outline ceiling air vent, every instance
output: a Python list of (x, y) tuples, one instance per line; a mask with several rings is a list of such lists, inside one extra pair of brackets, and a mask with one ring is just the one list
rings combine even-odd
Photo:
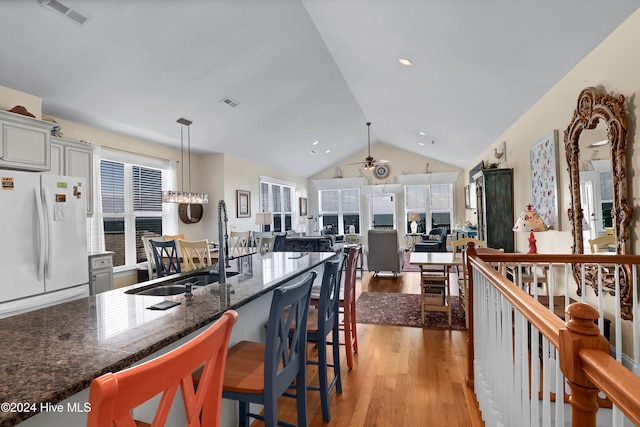
[(63, 15), (78, 24), (83, 25), (91, 19), (85, 14), (76, 8), (57, 0), (39, 0), (41, 5), (42, 6)]
[(239, 104), (240, 103), (236, 101), (229, 97), (226, 97), (219, 101), (230, 106), (234, 108), (238, 106)]

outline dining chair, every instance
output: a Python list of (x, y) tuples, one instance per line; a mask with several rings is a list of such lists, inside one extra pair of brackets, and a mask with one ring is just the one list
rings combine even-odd
[(178, 253), (176, 240), (161, 241), (149, 240), (152, 247), (156, 268), (157, 277), (160, 278), (172, 274), (181, 272), (181, 268), (180, 259)]
[(163, 235), (165, 241), (173, 240), (184, 240), (185, 238), (184, 233), (178, 233), (180, 234), (172, 235)]
[(178, 240), (178, 246), (183, 262), (185, 265), (185, 271), (189, 271), (200, 268), (211, 266), (212, 264), (208, 240), (205, 239), (196, 241)]
[(426, 312), (430, 311), (447, 312), (449, 326), (452, 322), (451, 300), (449, 277), (449, 268), (446, 266), (437, 266), (437, 268), (429, 268), (430, 266), (420, 264), (421, 295), (421, 310), (422, 322), (425, 323), (425, 316)]
[(265, 237), (270, 237), (275, 235), (272, 231), (261, 232), (263, 231), (258, 232), (252, 231), (251, 234), (251, 243), (249, 243), (253, 246), (258, 247), (260, 238)]
[[(298, 427), (306, 427), (308, 423), (307, 414), (306, 379), (306, 330), (311, 286), (318, 273), (312, 271), (294, 284), (274, 289), (267, 325), (265, 343), (242, 341), (229, 348), (223, 383), (223, 398), (239, 401), (239, 426), (249, 427), (249, 418), (263, 420), (266, 427), (275, 427), (279, 424), (277, 400), (282, 395), (296, 398)], [(264, 416), (250, 412), (249, 403), (264, 405)], [(200, 372), (195, 372), (194, 377), (198, 383)], [(291, 425), (280, 421), (282, 425)], [(290, 391), (295, 388), (295, 394)]]
[(591, 253), (608, 252), (608, 246), (616, 244), (615, 236), (607, 234), (596, 238), (588, 240), (590, 247)]
[[(307, 364), (318, 366), (319, 387), (307, 385), (307, 389), (320, 392), (321, 407), (323, 420), (329, 422), (331, 418), (330, 413), (329, 394), (334, 387), (337, 393), (342, 393), (342, 387), (340, 369), (339, 309), (340, 297), (341, 276), (344, 258), (344, 254), (340, 254), (324, 264), (324, 271), (317, 305), (309, 308), (307, 324), (307, 341), (317, 345), (318, 360), (307, 360)], [(332, 360), (329, 364), (327, 345), (332, 347)], [(328, 381), (328, 370), (333, 370), (333, 380)]]
[(236, 251), (245, 250), (249, 247), (251, 231), (229, 231), (229, 241), (230, 251)]
[[(475, 238), (464, 238), (460, 239), (451, 241), (452, 251), (456, 257), (462, 257), (463, 253), (466, 249), (469, 242), (472, 242), (476, 248), (484, 248), (487, 246), (485, 241), (480, 240)], [(462, 276), (464, 289), (466, 290), (468, 286), (468, 273), (466, 263), (463, 262), (461, 266), (462, 268)], [(458, 278), (460, 278), (460, 266), (456, 266), (456, 271), (458, 274)]]
[(165, 241), (164, 236), (141, 236), (141, 240), (143, 244), (143, 246), (147, 261), (148, 275), (149, 280), (153, 279), (153, 274), (156, 267), (155, 264), (155, 258), (153, 254), (153, 250), (149, 241), (153, 239), (159, 241)]
[(266, 252), (272, 252), (275, 244), (276, 237), (277, 236), (273, 235), (272, 236), (264, 237), (260, 237), (258, 244), (258, 251), (263, 253)]
[[(90, 387), (89, 400), (91, 407), (87, 420), (87, 427), (136, 426), (164, 426), (179, 388), (181, 394), (187, 420), (187, 425), (192, 427), (207, 426), (215, 427), (220, 425), (220, 414), (223, 376), (227, 357), (227, 350), (232, 329), (239, 316), (235, 311), (229, 310), (211, 326), (199, 335), (177, 348), (142, 364), (114, 373), (107, 373), (93, 380)], [(152, 424), (134, 420), (131, 411), (156, 396), (161, 396)], [(202, 365), (201, 376), (196, 390), (192, 378), (192, 373)]]

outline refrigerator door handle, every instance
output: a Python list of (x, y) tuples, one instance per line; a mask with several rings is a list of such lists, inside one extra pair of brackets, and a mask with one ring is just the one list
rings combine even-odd
[(45, 223), (44, 212), (42, 202), (41, 192), (39, 187), (35, 187), (35, 197), (37, 212), (38, 224), (37, 247), (37, 277), (39, 281), (43, 280), (44, 267), (45, 261)]
[(53, 261), (52, 251), (53, 245), (53, 216), (52, 209), (50, 205), (50, 193), (48, 187), (42, 185), (42, 196), (44, 208), (46, 231), (46, 244), (45, 267), (45, 278), (50, 280)]

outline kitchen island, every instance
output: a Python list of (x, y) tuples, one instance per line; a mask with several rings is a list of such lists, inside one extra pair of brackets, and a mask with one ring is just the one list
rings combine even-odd
[[(193, 289), (192, 295), (155, 296), (141, 295), (137, 292), (193, 275), (193, 271), (106, 292), (96, 295), (0, 320), (0, 357), (2, 361), (0, 376), (0, 402), (4, 402), (0, 412), (0, 426), (12, 426), (24, 421), (24, 426), (83, 425), (82, 420), (86, 420), (88, 389), (92, 380), (103, 373), (118, 371), (175, 347), (219, 318), (224, 311), (235, 308), (239, 314), (238, 322), (234, 327), (231, 344), (242, 339), (254, 339), (263, 332), (273, 289), (300, 278), (307, 272), (319, 266), (336, 254), (329, 252), (274, 252), (247, 256), (232, 261), (232, 270), (239, 274), (228, 278), (225, 285), (215, 283)], [(166, 310), (151, 310), (146, 308), (163, 301), (175, 301), (181, 304)]]

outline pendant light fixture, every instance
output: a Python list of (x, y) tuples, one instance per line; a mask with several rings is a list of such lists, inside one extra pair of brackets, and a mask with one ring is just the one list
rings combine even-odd
[[(208, 204), (208, 194), (204, 193), (197, 193), (191, 192), (191, 161), (190, 138), (190, 126), (193, 122), (184, 118), (180, 118), (176, 121), (181, 125), (181, 187), (182, 191), (163, 191), (162, 196), (162, 202), (185, 204)], [(184, 182), (184, 128), (187, 127), (188, 164), (188, 191), (184, 191), (185, 187)]]

